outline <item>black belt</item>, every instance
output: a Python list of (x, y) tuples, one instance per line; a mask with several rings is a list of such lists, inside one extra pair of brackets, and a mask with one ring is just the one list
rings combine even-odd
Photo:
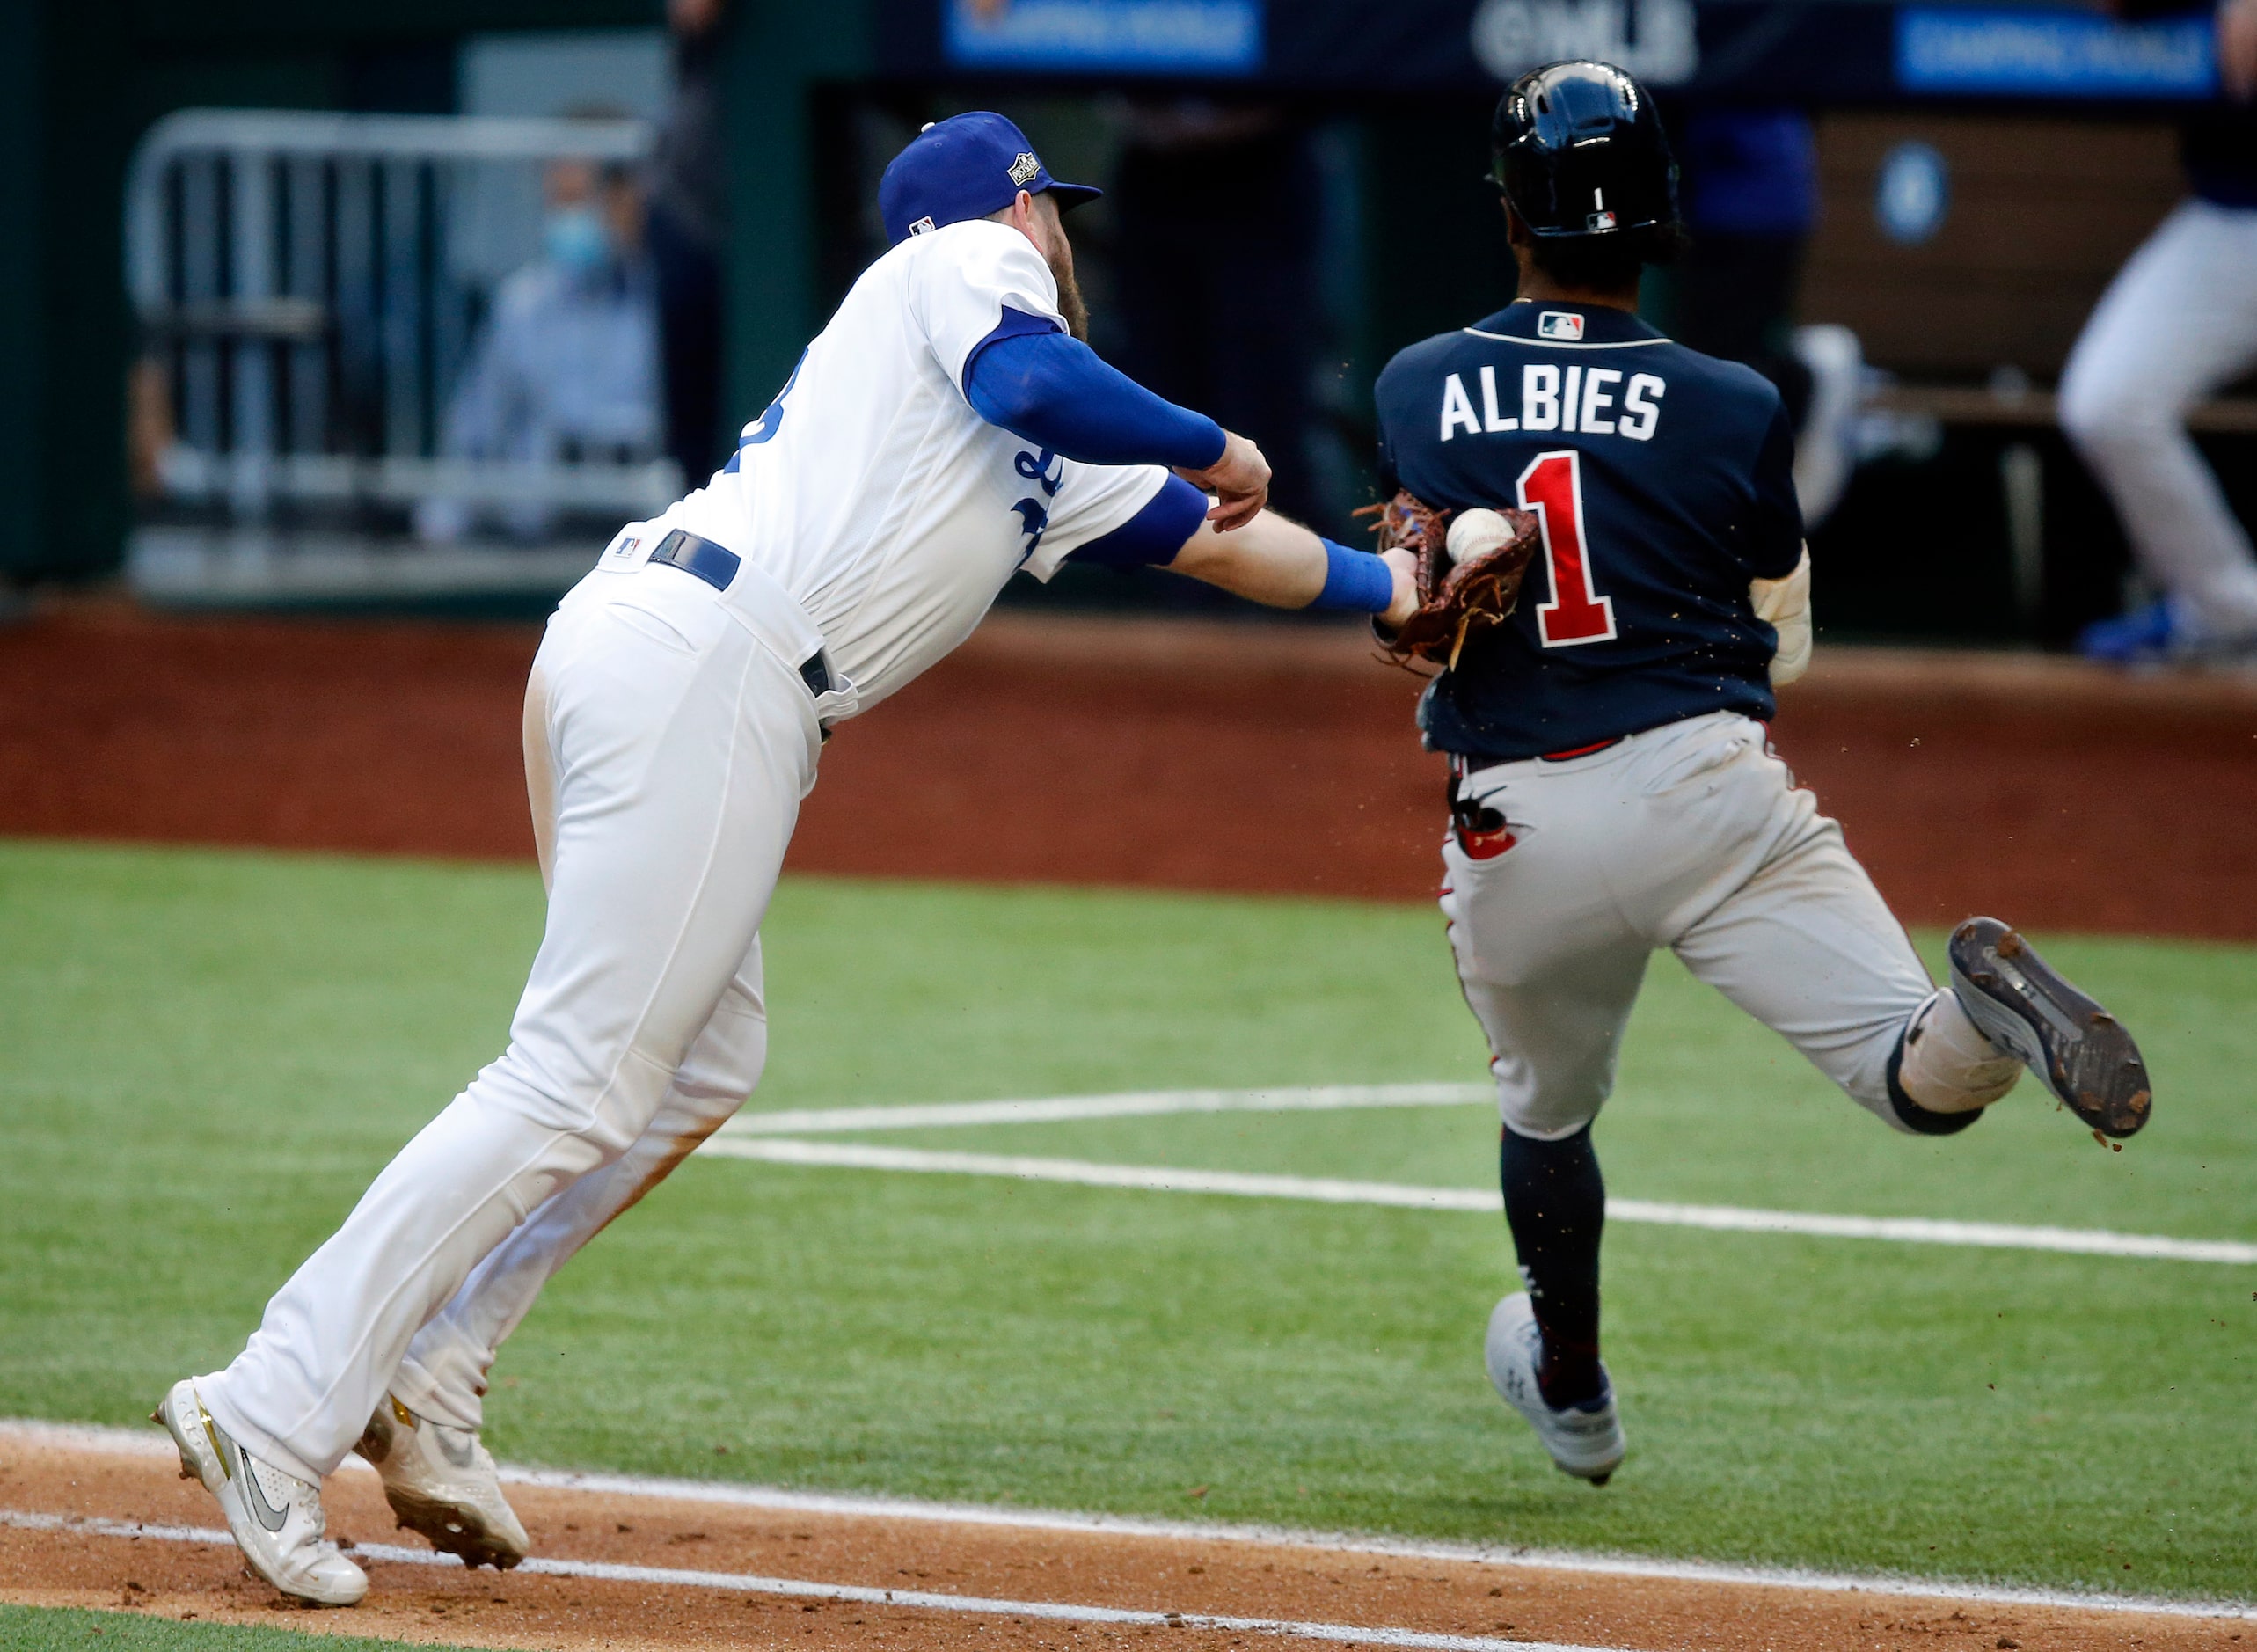
[(648, 561), (676, 567), (702, 580), (719, 591), (727, 591), (742, 566), (740, 556), (714, 542), (677, 529), (667, 534), (651, 552)]
[[(674, 567), (703, 581), (719, 591), (726, 592), (742, 567), (742, 558), (720, 545), (679, 529), (667, 534), (651, 552), (648, 561)], [(810, 692), (818, 698), (832, 690), (835, 679), (825, 652), (820, 648), (797, 668)]]

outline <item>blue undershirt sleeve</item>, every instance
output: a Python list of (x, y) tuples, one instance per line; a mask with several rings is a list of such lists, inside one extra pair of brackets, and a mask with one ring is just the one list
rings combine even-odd
[(987, 421), (1077, 462), (1113, 465), (1150, 464), (1198, 471), (1216, 463), (1225, 448), (1224, 434), (1216, 421), (1159, 398), (1105, 362), (1090, 347), (1048, 324), (1006, 306), (1000, 325), (967, 357), (962, 386), (968, 402)]
[(1070, 560), (1122, 569), (1170, 564), (1204, 521), (1210, 502), (1200, 491), (1177, 476), (1168, 475), (1158, 492), (1128, 522), (1069, 552)]

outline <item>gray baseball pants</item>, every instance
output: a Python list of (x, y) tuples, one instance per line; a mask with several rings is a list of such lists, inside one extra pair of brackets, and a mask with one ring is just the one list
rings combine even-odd
[(1468, 773), (1460, 791), (1504, 815), (1511, 846), (1480, 859), (1448, 838), (1443, 907), (1465, 996), (1488, 1037), (1503, 1123), (1523, 1137), (1557, 1141), (1589, 1123), (1611, 1092), (1622, 1041), (1651, 954), (1667, 947), (1696, 975), (1783, 1037), (1851, 1097), (1899, 1129), (1905, 1128), (1888, 1100), (1888, 1064), (1907, 1027), (1939, 996), (1908, 938), (1829, 818), (1769, 749), (1764, 727), (1736, 713), (1712, 713), (1644, 732), (1586, 757), (1506, 763)]

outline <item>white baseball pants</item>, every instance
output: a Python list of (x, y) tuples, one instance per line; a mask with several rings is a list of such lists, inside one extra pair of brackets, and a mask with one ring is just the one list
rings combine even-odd
[(1924, 1012), (1935, 1027), (1912, 1099), (1938, 1111), (1963, 1111), (2004, 1095), (2019, 1070), (1976, 1034), (1948, 992), (1937, 993), (1910, 942), (1830, 821), (1770, 750), (1762, 724), (1720, 712), (1645, 731), (1589, 757), (1503, 763), (1467, 775), (1460, 792), (1502, 815), (1513, 844), (1490, 858), (1474, 859), (1450, 835), (1442, 904), (1464, 993), (1489, 1042), (1503, 1123), (1521, 1137), (1558, 1141), (1589, 1123), (1611, 1092), (1622, 1039), (1652, 952), (1670, 947), (1694, 974), (1786, 1038), (1834, 1083), (1896, 1129), (1906, 1128), (1888, 1100), (1888, 1066), (1902, 1035)]
[(2119, 273), (2088, 320), (2065, 368), (2059, 404), (2063, 427), (2113, 500), (2142, 568), (2161, 586), (2195, 638), (2257, 637), (2257, 553), (2182, 423), (2188, 406), (2257, 365), (2257, 212), (2191, 200), (2177, 208)]
[(216, 1419), (258, 1458), (316, 1481), (338, 1466), (395, 1380), (410, 1407), (456, 1426), (477, 1426), (485, 1368), (551, 1272), (737, 1108), (756, 1082), (766, 1046), (757, 934), (821, 748), (815, 703), (796, 668), (813, 631), (795, 608), (767, 625), (740, 620), (704, 582), (669, 567), (592, 574), (559, 607), (536, 659), (556, 800), (548, 924), (503, 1055), (401, 1151), (334, 1235), (278, 1291), (245, 1352), (199, 1390)]

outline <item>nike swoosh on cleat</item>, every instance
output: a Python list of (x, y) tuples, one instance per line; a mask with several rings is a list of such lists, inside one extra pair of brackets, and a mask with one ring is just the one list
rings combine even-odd
[(236, 1448), (242, 1458), (243, 1475), (246, 1502), (262, 1527), (270, 1532), (280, 1533), (287, 1521), (287, 1511), (275, 1509), (266, 1498), (248, 1454), (239, 1445)]

